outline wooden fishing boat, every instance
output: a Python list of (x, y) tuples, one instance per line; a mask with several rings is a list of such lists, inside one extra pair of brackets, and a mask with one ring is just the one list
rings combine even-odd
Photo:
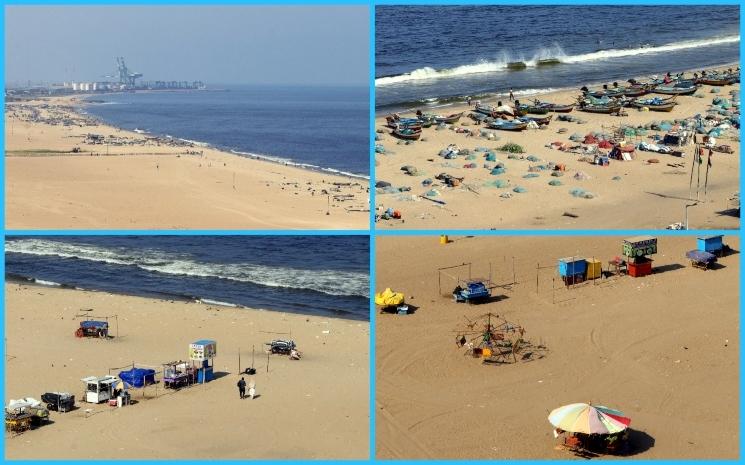
[(674, 101), (675, 97), (668, 99), (652, 99), (636, 100), (631, 103), (631, 106), (637, 108), (647, 107), (650, 111), (665, 112), (671, 112), (673, 108), (678, 104)]
[(439, 123), (443, 123), (450, 124), (457, 122), (462, 116), (464, 112), (459, 112), (461, 113), (452, 114), (448, 116), (442, 117), (444, 116), (435, 116), (434, 118), (435, 122)]
[(656, 86), (651, 92), (664, 95), (678, 95), (685, 96), (692, 95), (698, 90), (698, 86), (694, 84), (689, 86), (669, 85), (662, 84)]
[(561, 105), (563, 104), (555, 104), (547, 102), (542, 102), (538, 100), (534, 100), (534, 107), (536, 107), (544, 109), (548, 112), (567, 113), (571, 112), (574, 108), (576, 104)]
[(519, 113), (532, 114), (539, 114), (543, 115), (549, 112), (548, 108), (539, 105), (535, 105), (521, 104), (518, 108)]
[(584, 112), (602, 114), (616, 114), (620, 113), (621, 109), (621, 105), (616, 104), (614, 105), (603, 105), (587, 104), (583, 104), (585, 105), (580, 105), (579, 110)]
[(650, 92), (650, 87), (643, 85), (633, 86), (623, 88), (623, 95), (627, 97), (637, 97), (645, 95)]
[(512, 120), (510, 121), (498, 119), (493, 121), (488, 124), (488, 128), (500, 130), (513, 131), (522, 131), (526, 129), (529, 123), (516, 120)]
[(544, 117), (536, 116), (525, 116), (518, 119), (521, 121), (527, 122), (532, 121), (536, 123), (540, 126), (548, 125), (551, 121), (553, 117), (553, 115), (550, 115), (546, 116), (542, 116)]
[(483, 105), (478, 105), (475, 107), (475, 111), (492, 117), (495, 117), (499, 115), (514, 116), (521, 116), (527, 114), (527, 112), (523, 112), (517, 111), (513, 107), (513, 113), (506, 112), (498, 109), (499, 108), (495, 106)]
[(409, 128), (401, 127), (403, 128), (396, 128), (391, 134), (396, 137), (405, 140), (418, 140), (421, 136), (422, 132), (421, 129), (416, 130)]
[(714, 86), (723, 86), (733, 84), (738, 78), (731, 76), (707, 76), (696, 80), (696, 84), (700, 84)]
[(386, 125), (392, 129), (396, 129), (400, 126), (417, 127), (421, 128), (421, 121), (417, 118), (401, 118), (396, 115), (386, 116)]

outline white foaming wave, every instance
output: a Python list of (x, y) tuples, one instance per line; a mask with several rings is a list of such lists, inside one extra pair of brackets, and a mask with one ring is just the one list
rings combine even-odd
[(311, 290), (331, 295), (369, 297), (369, 275), (364, 273), (330, 270), (312, 270), (251, 264), (222, 264), (197, 262), (189, 259), (151, 250), (136, 251), (67, 243), (40, 239), (21, 239), (6, 242), (5, 251), (40, 256), (55, 256), (63, 258), (72, 258), (125, 266), (134, 266), (143, 270), (171, 275), (222, 279), (239, 282), (245, 282), (270, 287)]
[(543, 48), (536, 52), (531, 59), (527, 60), (520, 56), (512, 56), (503, 52), (500, 59), (492, 61), (482, 60), (476, 63), (438, 70), (431, 67), (423, 67), (408, 73), (378, 78), (374, 81), (376, 87), (415, 81), (431, 80), (503, 71), (508, 69), (508, 64), (514, 62), (522, 62), (528, 67), (537, 67), (540, 60), (557, 59), (560, 63), (571, 64), (614, 58), (659, 53), (740, 42), (740, 35), (734, 35), (701, 40), (685, 41), (658, 46), (623, 49), (613, 49), (577, 55), (566, 55), (562, 48), (557, 44)]
[(324, 168), (317, 165), (307, 163), (295, 162), (289, 159), (280, 157), (260, 154), (249, 152), (245, 152), (234, 150), (229, 151), (234, 154), (268, 161), (310, 170), (327, 172), (348, 177), (363, 179), (365, 180), (369, 180), (368, 176), (353, 173), (332, 168)]
[(53, 287), (57, 287), (61, 286), (61, 284), (56, 282), (43, 280), (39, 279), (34, 279), (34, 283), (41, 285)]
[(631, 56), (660, 53), (687, 49), (725, 44), (730, 43), (736, 43), (740, 41), (740, 35), (728, 36), (702, 40), (685, 41), (657, 46), (628, 49), (612, 49), (566, 57), (561, 60), (564, 63), (576, 63)]
[(209, 299), (201, 298), (203, 299), (197, 299), (197, 302), (203, 303), (204, 304), (220, 306), (235, 308), (239, 306), (236, 304)]

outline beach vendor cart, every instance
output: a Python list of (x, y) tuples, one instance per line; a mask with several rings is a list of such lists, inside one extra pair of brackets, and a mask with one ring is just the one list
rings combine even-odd
[(87, 320), (80, 322), (79, 327), (75, 332), (75, 336), (80, 338), (85, 337), (89, 337), (108, 338), (109, 326), (108, 322), (104, 321)]
[(652, 273), (652, 259), (647, 256), (657, 254), (657, 238), (652, 236), (637, 236), (629, 238), (623, 240), (623, 254), (626, 258), (628, 275), (634, 277), (643, 277)]
[(67, 412), (73, 409), (75, 404), (75, 397), (73, 394), (65, 392), (49, 392), (41, 394), (41, 399), (46, 405), (49, 411)]
[(725, 255), (730, 249), (730, 247), (723, 243), (723, 235), (710, 235), (697, 238), (697, 250), (699, 251), (706, 252), (721, 257)]
[(484, 281), (478, 280), (471, 280), (466, 282), (462, 285), (459, 283), (453, 291), (453, 297), (455, 301), (461, 303), (461, 302), (472, 303), (487, 300), (491, 297), (491, 293)]
[(568, 286), (584, 282), (587, 271), (587, 262), (584, 258), (572, 257), (558, 259), (558, 271), (565, 285)]
[(92, 403), (96, 404), (108, 401), (115, 398), (115, 391), (116, 387), (119, 382), (119, 378), (109, 375), (102, 377), (98, 377), (92, 376), (80, 379), (85, 384), (85, 388), (83, 400), (88, 403)]
[(179, 361), (168, 362), (163, 364), (163, 381), (165, 389), (176, 389), (194, 384), (196, 381), (196, 369), (187, 362), (179, 360)]
[(692, 267), (704, 270), (708, 270), (712, 264), (717, 261), (717, 257), (713, 254), (705, 251), (697, 250), (692, 250), (687, 252), (686, 251), (686, 256), (690, 261)]
[(216, 341), (203, 339), (191, 343), (189, 347), (189, 357), (196, 372), (196, 382), (202, 384), (210, 381), (214, 379), (214, 358), (217, 354), (216, 345)]
[(5, 408), (6, 424), (6, 430), (13, 432), (21, 432), (46, 424), (49, 420), (49, 411), (44, 407), (40, 401), (30, 397), (16, 400), (11, 399)]
[(554, 427), (554, 438), (563, 437), (563, 443), (556, 448), (567, 450), (581, 457), (590, 458), (599, 455), (619, 455), (624, 453), (628, 447), (628, 430), (631, 420), (623, 412), (603, 406), (596, 406), (585, 403), (574, 403), (554, 409), (549, 415), (548, 420)]

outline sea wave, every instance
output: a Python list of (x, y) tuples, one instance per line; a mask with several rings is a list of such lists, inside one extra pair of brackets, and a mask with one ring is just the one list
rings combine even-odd
[(608, 59), (668, 52), (687, 49), (705, 47), (740, 42), (740, 35), (733, 35), (700, 40), (684, 41), (656, 46), (646, 46), (623, 49), (611, 49), (576, 55), (567, 55), (558, 44), (539, 49), (531, 58), (527, 59), (523, 56), (502, 52), (495, 60), (482, 60), (476, 63), (438, 70), (431, 67), (425, 67), (417, 69), (411, 72), (397, 75), (380, 77), (375, 80), (375, 86), (379, 87), (409, 82), (459, 77), (477, 74), (507, 71), (513, 63), (521, 63), (526, 67), (536, 67), (549, 60), (557, 60), (559, 64), (574, 64)]
[(266, 287), (305, 290), (309, 290), (329, 295), (369, 297), (369, 275), (365, 273), (333, 270), (314, 270), (275, 266), (260, 265), (251, 263), (209, 263), (197, 261), (191, 258), (150, 249), (136, 250), (120, 248), (108, 248), (90, 245), (69, 243), (43, 239), (20, 239), (8, 241), (5, 247), (6, 252), (40, 256), (53, 256), (64, 258), (99, 262), (122, 266), (133, 266), (146, 271), (168, 275), (218, 279), (240, 282), (244, 282)]
[(369, 180), (369, 176), (353, 173), (332, 168), (325, 168), (317, 165), (305, 163), (296, 162), (289, 159), (275, 156), (234, 150), (230, 150), (230, 152), (236, 155), (259, 159), (272, 162), (314, 171), (319, 171), (328, 172), (337, 175), (365, 180)]

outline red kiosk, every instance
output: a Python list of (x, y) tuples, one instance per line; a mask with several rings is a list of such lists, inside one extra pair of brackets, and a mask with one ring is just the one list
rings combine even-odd
[(633, 277), (643, 277), (652, 273), (652, 259), (647, 256), (657, 254), (657, 238), (650, 236), (635, 236), (637, 237), (628, 238), (623, 241), (623, 255), (627, 257), (627, 264), (628, 274)]

